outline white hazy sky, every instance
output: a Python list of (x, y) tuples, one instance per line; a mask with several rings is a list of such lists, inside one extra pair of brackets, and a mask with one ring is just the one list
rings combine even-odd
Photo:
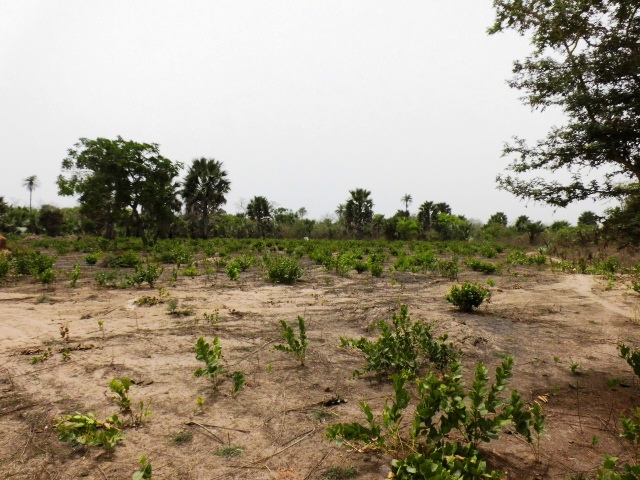
[(493, 14), (490, 0), (353, 1), (349, 0), (190, 1), (0, 0), (0, 195), (13, 204), (28, 205), (28, 194), (21, 181), (29, 175), (37, 175), (42, 186), (34, 192), (34, 204), (74, 205), (74, 199), (57, 196), (55, 181), (67, 151), (79, 138), (116, 137), (159, 144), (162, 155), (187, 165), (196, 157), (211, 157), (223, 162), (233, 184), (226, 210), (236, 212), (240, 202), (259, 194), (287, 209), (307, 208), (311, 219), (329, 214), (348, 197), (348, 190), (361, 187), (372, 191), (375, 212), (391, 215), (402, 206), (400, 199), (406, 192), (413, 196), (413, 212), (426, 200), (449, 202), (454, 213), (485, 221), (495, 211), (504, 211), (512, 222), (520, 213), (542, 221), (575, 220), (583, 210), (601, 211), (608, 206), (588, 202), (561, 209), (524, 203), (496, 189), (495, 177), (510, 162), (500, 157), (503, 143), (515, 135), (535, 140), (544, 136), (549, 126), (563, 122), (560, 112), (532, 112), (518, 101), (519, 93), (506, 86), (513, 60), (524, 57), (530, 50), (527, 40), (510, 33), (487, 37)]

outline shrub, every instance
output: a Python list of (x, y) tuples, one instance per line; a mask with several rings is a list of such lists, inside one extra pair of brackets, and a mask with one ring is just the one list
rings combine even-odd
[(96, 283), (101, 287), (112, 288), (116, 288), (117, 272), (115, 271), (108, 271), (106, 272), (97, 272), (94, 276)]
[(56, 278), (56, 275), (52, 268), (48, 268), (42, 272), (36, 273), (35, 277), (44, 285), (49, 285), (55, 282)]
[(38, 251), (30, 249), (16, 249), (10, 256), (14, 272), (19, 275), (27, 275), (29, 274), (37, 277), (40, 274), (53, 267), (57, 259), (55, 256), (49, 256)]
[(70, 273), (70, 280), (71, 278), (70, 286), (74, 288), (77, 286), (77, 283), (82, 273), (80, 267), (77, 263), (75, 263), (71, 272)]
[(296, 259), (284, 257), (276, 257), (268, 260), (266, 267), (267, 267), (266, 277), (270, 281), (274, 283), (293, 284), (303, 275), (304, 271), (300, 266), (298, 261)]
[(383, 271), (383, 267), (380, 263), (376, 263), (372, 262), (367, 265), (372, 276), (377, 277), (383, 276), (382, 275)]
[(234, 280), (232, 281), (238, 280), (239, 276), (239, 270), (237, 266), (233, 263), (229, 264), (226, 270), (226, 272), (230, 280)]
[(102, 252), (95, 252), (89, 254), (84, 257), (84, 261), (89, 265), (95, 265), (102, 256)]
[(363, 337), (358, 340), (341, 338), (341, 347), (355, 348), (363, 352), (365, 356), (365, 366), (362, 372), (355, 370), (356, 376), (369, 372), (374, 372), (378, 375), (400, 373), (414, 377), (423, 363), (422, 358), (431, 362), (441, 370), (447, 367), (452, 360), (457, 357), (458, 351), (450, 344), (446, 344), (447, 336), (445, 335), (436, 340), (431, 333), (432, 325), (424, 322), (412, 322), (406, 305), (401, 305), (399, 311), (392, 314), (391, 324), (383, 318), (373, 326), (381, 331), (378, 339), (374, 341), (367, 340)]
[(456, 257), (451, 260), (441, 260), (437, 261), (435, 267), (441, 275), (451, 279), (456, 279), (459, 272), (459, 268), (458, 261)]
[(205, 363), (205, 368), (198, 368), (194, 373), (194, 377), (200, 377), (207, 376), (214, 382), (214, 388), (217, 388), (218, 375), (225, 373), (225, 370), (222, 365), (222, 346), (217, 336), (213, 339), (213, 348), (201, 337), (197, 341), (195, 348), (196, 352), (196, 359)]
[(126, 267), (133, 268), (138, 266), (141, 264), (141, 260), (139, 256), (135, 251), (130, 250), (118, 255), (112, 254), (108, 255), (105, 259), (105, 263), (107, 267), (113, 268)]
[[(402, 438), (404, 425), (403, 416), (410, 402), (410, 395), (405, 387), (406, 379), (403, 375), (393, 375), (395, 395), (391, 402), (385, 403), (380, 421), (376, 419), (369, 405), (365, 401), (360, 404), (366, 418), (366, 425), (356, 422), (348, 424), (338, 423), (327, 428), (326, 433), (329, 439), (342, 443), (343, 441), (356, 442), (398, 454), (409, 454), (403, 460), (392, 460), (392, 476), (400, 480), (407, 480), (421, 478), (470, 480), (480, 478), (500, 478), (500, 472), (488, 472), (477, 446), (481, 442), (488, 442), (498, 436), (505, 427), (512, 425), (514, 431), (530, 443), (543, 433), (545, 421), (540, 405), (534, 403), (530, 408), (526, 407), (517, 391), (512, 391), (509, 400), (503, 398), (513, 364), (513, 358), (509, 357), (496, 369), (495, 382), (490, 385), (487, 370), (482, 363), (477, 365), (473, 384), (470, 389), (465, 389), (461, 364), (457, 361), (453, 363), (450, 371), (441, 376), (429, 371), (424, 380), (418, 381), (418, 396), (409, 439)], [(449, 435), (456, 430), (454, 437), (463, 441), (453, 441)]]
[(475, 283), (463, 282), (462, 286), (453, 285), (450, 291), (444, 298), (462, 311), (469, 312), (478, 307), (486, 300), (489, 300), (491, 296), (491, 292), (482, 286)]
[(494, 273), (498, 271), (498, 266), (490, 262), (483, 261), (473, 258), (467, 260), (467, 265), (471, 270), (481, 272), (486, 274), (490, 274)]

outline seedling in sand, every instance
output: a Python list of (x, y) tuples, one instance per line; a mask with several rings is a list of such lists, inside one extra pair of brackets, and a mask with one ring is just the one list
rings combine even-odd
[(219, 309), (215, 309), (213, 313), (205, 312), (203, 314), (204, 319), (209, 323), (214, 326), (218, 324), (220, 320), (220, 318)]
[(133, 475), (132, 480), (152, 480), (152, 466), (146, 455), (141, 455), (139, 462), (140, 466), (140, 470), (136, 471)]
[(577, 375), (580, 373), (576, 370), (579, 368), (579, 363), (575, 362), (571, 360), (571, 362), (569, 366), (570, 370), (573, 375)]
[(299, 339), (296, 339), (293, 329), (284, 320), (280, 320), (281, 331), (280, 333), (282, 337), (287, 343), (287, 345), (279, 344), (273, 347), (274, 349), (288, 353), (295, 354), (301, 366), (305, 366), (305, 360), (308, 344), (308, 340), (306, 334), (306, 327), (304, 319), (300, 316), (297, 317), (299, 333)]
[(73, 288), (77, 287), (77, 283), (81, 275), (81, 270), (79, 264), (75, 263), (71, 272), (70, 273), (70, 286)]
[(244, 375), (242, 371), (235, 371), (237, 372), (233, 372), (232, 377), (233, 383), (232, 392), (232, 396), (236, 396), (243, 387), (245, 386), (246, 382)]
[(112, 392), (119, 396), (115, 399), (117, 404), (123, 412), (130, 412), (131, 408), (131, 400), (128, 396), (128, 392), (130, 387), (133, 383), (130, 378), (126, 377), (119, 378), (121, 379), (116, 378), (112, 379), (109, 384), (109, 387)]
[(201, 337), (197, 341), (195, 348), (196, 352), (196, 359), (205, 363), (205, 368), (198, 368), (194, 373), (194, 377), (200, 377), (207, 376), (214, 382), (214, 388), (217, 388), (218, 375), (225, 373), (225, 370), (222, 365), (222, 346), (217, 336), (214, 338), (212, 344), (214, 348)]
[(56, 428), (59, 433), (58, 437), (60, 441), (66, 442), (71, 444), (71, 446), (83, 445), (88, 447), (93, 446), (99, 446), (107, 450), (112, 449), (117, 443), (125, 438), (120, 429), (123, 425), (115, 414), (100, 422), (93, 413), (85, 415), (78, 413), (60, 419), (56, 424)]

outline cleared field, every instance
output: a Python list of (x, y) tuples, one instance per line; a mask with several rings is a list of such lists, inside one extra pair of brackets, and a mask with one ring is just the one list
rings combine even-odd
[[(84, 264), (82, 252), (65, 253), (57, 259), (57, 282), (45, 288), (30, 277), (8, 279), (0, 289), (0, 477), (18, 479), (131, 478), (143, 453), (151, 460), (156, 479), (329, 479), (353, 469), (361, 479), (387, 478), (391, 457), (388, 452), (345, 444), (340, 448), (326, 438), (325, 429), (331, 423), (365, 421), (358, 402), (365, 400), (377, 416), (393, 392), (393, 382), (375, 377), (353, 378), (353, 372), (365, 364), (361, 352), (340, 347), (340, 338), (377, 337), (371, 325), (407, 305), (412, 319), (432, 323), (435, 334), (445, 334), (463, 353), (464, 376), (470, 386), (476, 362), (486, 363), (492, 378), (494, 368), (508, 356), (516, 357), (510, 387), (518, 390), (527, 404), (543, 396), (547, 432), (541, 439), (539, 453), (508, 428), (499, 440), (479, 445), (490, 466), (515, 479), (591, 477), (607, 453), (630, 461), (632, 452), (620, 435), (619, 416), (638, 404), (638, 382), (629, 366), (618, 356), (618, 342), (640, 347), (639, 295), (629, 288), (629, 278), (563, 273), (549, 265), (517, 265), (506, 263), (507, 251), (489, 260), (502, 268), (489, 276), (467, 268), (462, 254), (456, 280), (433, 269), (402, 267), (397, 258), (419, 256), (416, 252), (394, 244), (390, 249), (402, 250), (398, 256), (385, 250), (382, 276), (318, 265), (301, 249), (302, 279), (291, 285), (269, 283), (256, 251), (237, 251), (226, 256), (229, 262), (238, 255), (254, 255), (257, 261), (231, 281), (222, 263), (197, 251), (191, 260), (192, 276), (183, 275), (185, 263), (175, 270), (169, 263), (154, 288), (100, 288), (94, 274), (112, 269)], [(56, 419), (80, 411), (103, 419), (119, 411), (108, 385), (113, 378), (130, 377), (134, 383), (129, 390), (135, 415), (140, 401), (153, 413), (136, 426), (122, 429), (126, 439), (111, 450), (70, 446), (57, 440)], [(194, 378), (194, 371), (204, 365), (194, 357), (197, 338), (220, 339), (226, 370), (243, 372), (247, 383), (234, 397), (231, 378), (221, 376), (217, 390), (208, 378)], [(477, 282), (491, 289), (492, 301), (469, 314), (458, 311), (443, 298), (453, 285), (462, 281)], [(299, 315), (305, 319), (309, 344), (304, 368), (293, 356), (273, 349), (282, 342), (279, 319), (293, 324)], [(62, 275), (76, 263), (83, 269), (75, 289)], [(451, 261), (451, 252), (436, 252), (436, 260)], [(158, 303), (140, 301), (144, 296), (157, 298)], [(290, 250), (308, 248), (302, 241)], [(118, 275), (132, 274), (133, 269), (124, 269)], [(407, 413), (403, 429), (411, 423)], [(415, 401), (415, 387), (408, 387)]]

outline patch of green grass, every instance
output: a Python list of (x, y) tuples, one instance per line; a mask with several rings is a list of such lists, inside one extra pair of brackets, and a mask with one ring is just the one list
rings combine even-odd
[(313, 413), (313, 417), (317, 420), (322, 421), (336, 418), (340, 415), (332, 411), (328, 410), (314, 410)]
[(229, 458), (240, 456), (244, 452), (244, 447), (230, 444), (222, 447), (215, 451), (215, 455), (222, 457)]
[(173, 434), (171, 437), (171, 443), (175, 445), (181, 445), (190, 442), (193, 438), (193, 433), (189, 430), (183, 430)]

